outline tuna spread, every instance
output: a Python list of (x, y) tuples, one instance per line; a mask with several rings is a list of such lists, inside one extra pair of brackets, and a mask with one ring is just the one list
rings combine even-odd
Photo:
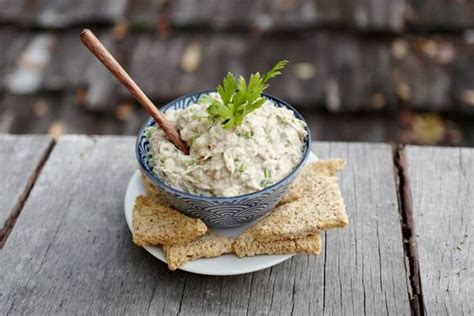
[[(184, 109), (166, 111), (165, 115), (179, 133), (181, 137), (189, 146), (190, 154), (186, 155), (177, 149), (166, 137), (163, 131), (156, 125), (147, 129), (146, 134), (150, 144), (149, 158), (155, 174), (164, 182), (176, 189), (196, 195), (225, 197), (241, 195), (258, 191), (280, 180), (289, 174), (302, 158), (304, 141), (306, 134), (305, 123), (294, 116), (290, 109), (275, 106), (271, 100), (266, 99), (262, 106), (246, 115), (241, 125), (227, 129), (210, 117), (207, 111), (209, 104), (206, 100), (193, 104)], [(220, 99), (217, 93), (210, 93), (211, 98)]]

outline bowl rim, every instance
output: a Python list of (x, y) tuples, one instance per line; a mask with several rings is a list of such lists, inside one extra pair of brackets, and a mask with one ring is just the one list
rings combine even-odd
[[(137, 135), (135, 145), (135, 154), (140, 167), (147, 177), (151, 179), (154, 184), (172, 192), (172, 193), (192, 199), (211, 200), (229, 200), (239, 198), (252, 198), (268, 191), (272, 191), (273, 188), (278, 187), (289, 178), (297, 172), (298, 172), (307, 160), (311, 151), (311, 133), (308, 124), (302, 115), (292, 106), (287, 102), (279, 98), (266, 93), (262, 93), (262, 96), (277, 101), (293, 112), (295, 116), (306, 124), (305, 128), (307, 132), (305, 139), (303, 154), (299, 162), (293, 168), (291, 172), (281, 179), (273, 184), (261, 190), (240, 195), (224, 197), (220, 196), (205, 196), (188, 193), (177, 189), (167, 184), (145, 167), (143, 162), (139, 153), (139, 146), (140, 140), (144, 133), (145, 129), (151, 125), (156, 125), (156, 123), (152, 117), (149, 117), (142, 125)], [(189, 98), (195, 95), (200, 95), (208, 93), (217, 92), (217, 89), (207, 89), (186, 94), (167, 103), (159, 108), (163, 113), (165, 111), (174, 104), (184, 99)]]

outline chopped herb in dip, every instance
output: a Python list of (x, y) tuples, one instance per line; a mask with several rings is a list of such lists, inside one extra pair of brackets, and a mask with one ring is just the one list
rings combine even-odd
[[(219, 86), (217, 93), (210, 93), (185, 109), (167, 110), (164, 114), (179, 132), (181, 137), (189, 146), (191, 154), (185, 155), (174, 146), (166, 137), (163, 131), (157, 126), (149, 128), (146, 135), (150, 143), (151, 162), (156, 175), (169, 185), (177, 189), (194, 194), (209, 196), (235, 196), (258, 191), (273, 184), (289, 174), (302, 157), (304, 141), (306, 134), (305, 123), (295, 117), (290, 109), (275, 106), (272, 101), (262, 97), (261, 93), (267, 86), (266, 81), (279, 73), (283, 66), (279, 63), (272, 69), (273, 73), (261, 76), (257, 73), (252, 75), (247, 86), (242, 78), (229, 85), (230, 75), (226, 76), (223, 86)], [(259, 106), (247, 108), (245, 102)], [(257, 93), (253, 93), (254, 86), (258, 86)], [(234, 89), (235, 82), (239, 88)], [(243, 95), (242, 89), (247, 90)]]

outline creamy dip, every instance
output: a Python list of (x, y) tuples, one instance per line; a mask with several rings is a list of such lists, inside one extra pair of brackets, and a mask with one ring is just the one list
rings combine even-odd
[[(182, 191), (198, 195), (211, 196), (235, 196), (258, 191), (280, 180), (290, 173), (302, 157), (304, 141), (306, 134), (305, 123), (294, 116), (291, 110), (275, 106), (272, 101), (267, 100), (260, 108), (246, 115), (241, 126), (225, 130), (220, 122), (214, 122), (206, 111), (209, 104), (200, 102), (189, 106), (185, 109), (171, 110), (166, 111), (165, 116), (179, 132), (182, 139), (189, 145), (190, 155), (185, 155), (172, 144), (158, 125), (148, 128), (147, 135), (150, 145), (150, 154), (149, 158), (155, 174), (166, 183), (172, 187)], [(219, 98), (218, 94), (212, 93), (212, 97)]]

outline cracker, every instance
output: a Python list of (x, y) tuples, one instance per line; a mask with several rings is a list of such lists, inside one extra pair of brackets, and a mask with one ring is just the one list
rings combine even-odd
[(282, 199), (279, 204), (287, 203), (302, 198), (305, 192), (306, 183), (312, 179), (314, 175), (325, 176), (335, 176), (339, 171), (343, 170), (346, 164), (346, 161), (342, 159), (332, 159), (328, 160), (320, 160), (313, 162), (307, 164), (304, 168), (301, 173), (298, 177), (289, 188), (288, 192)]
[(268, 242), (261, 242), (255, 239), (253, 233), (253, 228), (251, 227), (236, 239), (233, 245), (234, 252), (240, 257), (244, 257), (267, 254), (267, 255), (278, 254), (306, 253), (316, 255), (320, 253), (321, 247), (321, 240), (319, 234), (291, 240), (283, 240)]
[(320, 170), (321, 165), (313, 164), (306, 169), (301, 181), (297, 186), (300, 191), (302, 197), (296, 200), (279, 205), (267, 216), (257, 223), (254, 227), (254, 233), (255, 239), (261, 242), (267, 242), (279, 240), (296, 239), (311, 235), (317, 234), (321, 231), (333, 228), (340, 228), (345, 227), (348, 223), (348, 219), (345, 210), (345, 206), (335, 177), (325, 175), (334, 174), (326, 168), (322, 169), (329, 172), (322, 176)]
[(184, 215), (173, 209), (161, 204), (151, 197), (139, 196), (136, 199), (133, 211), (133, 239), (134, 243), (140, 246), (147, 245), (162, 245), (183, 243), (197, 238), (206, 233), (207, 229), (206, 225), (199, 219), (194, 219)]
[(175, 245), (166, 245), (162, 247), (168, 264), (168, 268), (173, 271), (187, 262), (193, 260), (200, 258), (207, 258), (216, 257), (224, 254), (233, 252), (232, 243), (233, 245), (233, 239), (228, 237), (221, 236), (215, 233), (210, 232), (205, 235), (195, 240), (183, 244)]
[(167, 203), (166, 202), (166, 197), (162, 191), (158, 190), (153, 182), (151, 181), (142, 173), (142, 178), (146, 191), (146, 196), (158, 200), (160, 204), (167, 205), (169, 204)]
[(326, 160), (319, 160), (312, 163), (308, 164), (308, 170), (311, 170), (315, 172), (320, 176), (327, 176), (331, 177), (336, 176), (337, 173), (345, 168), (346, 164), (346, 160), (342, 159), (330, 159)]

